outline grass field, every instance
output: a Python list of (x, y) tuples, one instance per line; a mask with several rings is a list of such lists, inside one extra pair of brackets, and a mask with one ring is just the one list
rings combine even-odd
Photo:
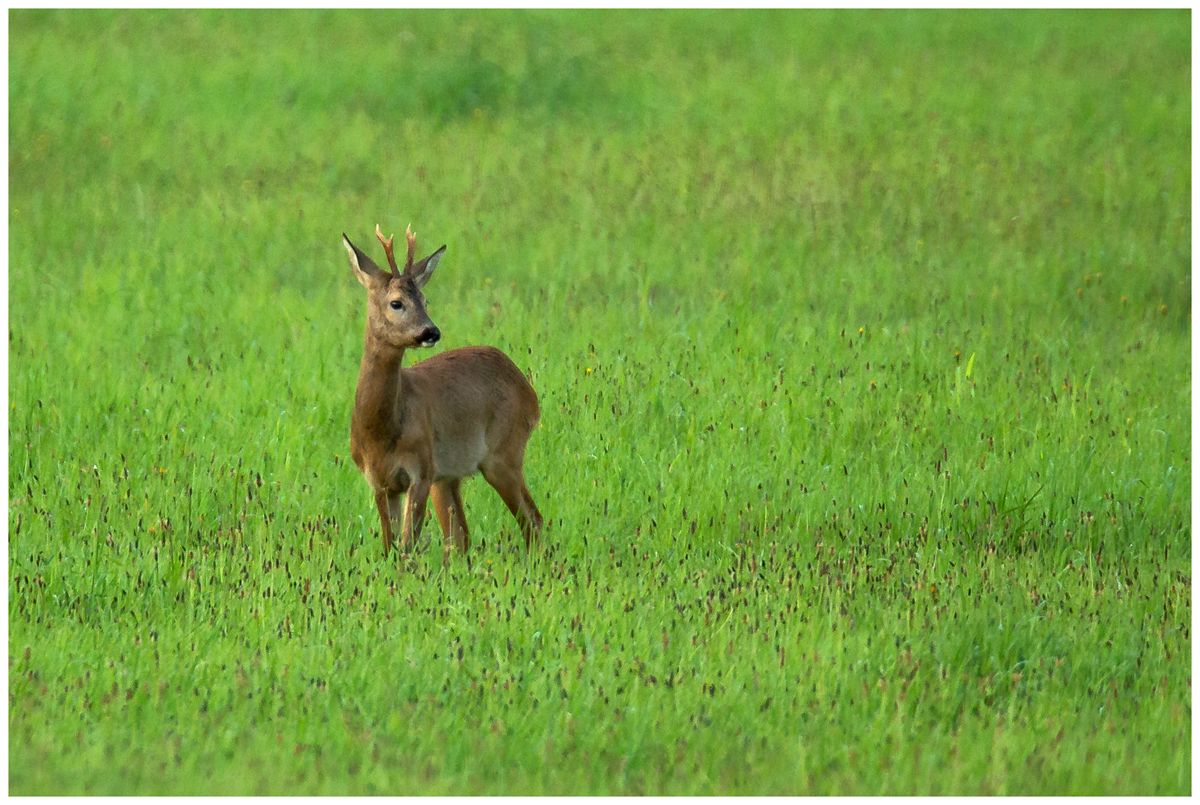
[[(1191, 15), (1187, 12), (295, 13), (9, 11), (9, 793), (14, 794), (1186, 794), (1191, 793)], [(445, 348), (490, 343), (509, 353), (538, 389), (544, 416), (527, 450), (526, 476), (548, 524), (541, 552), (528, 557), (513, 519), (482, 479), (464, 485), (473, 554), (442, 564), (439, 529), (407, 566), (383, 558), (372, 496), (349, 457), (349, 423), (366, 302), (339, 242), (343, 230), (380, 260), (375, 223), (395, 233), (411, 222), (423, 249), (449, 248), (426, 293)]]

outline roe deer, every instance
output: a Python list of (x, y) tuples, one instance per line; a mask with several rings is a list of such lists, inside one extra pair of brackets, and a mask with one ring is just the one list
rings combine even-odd
[(445, 536), (445, 552), (454, 546), (465, 555), (470, 541), (460, 492), (461, 479), (479, 472), (498, 493), (523, 530), (527, 549), (541, 531), (543, 520), (524, 481), (523, 460), (527, 441), (540, 416), (536, 393), (516, 365), (501, 350), (488, 346), (471, 346), (440, 353), (405, 369), (400, 364), (408, 347), (432, 347), (441, 335), (427, 313), (422, 289), (445, 252), (445, 245), (414, 264), (415, 236), (407, 229), (407, 260), (401, 272), (393, 254), (394, 237), (385, 239), (377, 224), (376, 235), (384, 247), (392, 273), (381, 269), (342, 234), (354, 274), (368, 292), (366, 336), (351, 425), (351, 455), (372, 489), (381, 522), (384, 555), (390, 553), (395, 525), (400, 522), (400, 549), (404, 551), (419, 538), (430, 494)]

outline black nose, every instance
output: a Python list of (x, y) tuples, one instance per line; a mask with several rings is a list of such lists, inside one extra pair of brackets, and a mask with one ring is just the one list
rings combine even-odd
[(437, 343), (440, 339), (440, 330), (435, 326), (431, 326), (423, 332), (419, 341), (426, 346), (431, 346)]

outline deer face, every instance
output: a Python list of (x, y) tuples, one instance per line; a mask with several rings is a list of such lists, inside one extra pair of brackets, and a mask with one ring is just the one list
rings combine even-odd
[(424, 296), (412, 278), (405, 274), (389, 278), (388, 284), (369, 296), (370, 318), (377, 333), (387, 342), (397, 347), (417, 346), (422, 347), (431, 347), (440, 339), (440, 332), (428, 315)]
[(391, 253), (391, 241), (383, 241), (393, 270), (391, 274), (381, 269), (343, 235), (344, 244), (357, 279), (368, 291), (368, 332), (374, 339), (398, 348), (417, 347), (432, 347), (440, 338), (440, 332), (427, 314), (425, 298), (421, 289), (428, 280), (445, 251), (445, 245), (417, 263), (411, 263), (413, 242), (410, 238), (409, 259), (403, 272), (397, 268)]

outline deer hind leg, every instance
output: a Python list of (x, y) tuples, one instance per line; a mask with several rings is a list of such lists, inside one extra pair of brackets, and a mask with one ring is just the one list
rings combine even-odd
[(431, 497), (444, 533), (447, 552), (453, 546), (465, 555), (469, 546), (469, 535), (460, 493), (461, 479), (452, 479), (431, 484)]
[(451, 513), (452, 499), (444, 486), (445, 482), (437, 482), (432, 484), (430, 489), (432, 502), (447, 543), (452, 540), (452, 528)]
[(481, 466), (481, 471), (487, 481), (499, 494), (507, 507), (517, 520), (524, 534), (527, 550), (541, 533), (543, 520), (525, 483), (522, 469), (518, 463), (515, 468), (498, 460)]

